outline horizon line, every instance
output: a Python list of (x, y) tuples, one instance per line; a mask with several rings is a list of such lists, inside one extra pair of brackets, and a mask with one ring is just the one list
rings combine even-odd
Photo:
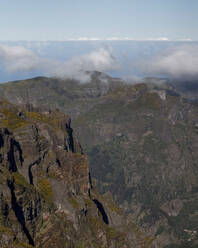
[(139, 39), (125, 37), (123, 38), (116, 37), (104, 38), (86, 37), (81, 37), (79, 38), (70, 38), (59, 40), (48, 39), (44, 40), (30, 40), (26, 39), (16, 40), (0, 40), (0, 42), (37, 42), (59, 42), (76, 41), (156, 41), (173, 42), (194, 42), (198, 41), (198, 40), (193, 40), (190, 38), (174, 39), (170, 39), (166, 37), (155, 38), (151, 38)]

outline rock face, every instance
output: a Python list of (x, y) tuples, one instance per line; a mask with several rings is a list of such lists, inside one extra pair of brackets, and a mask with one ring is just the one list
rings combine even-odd
[[(147, 234), (154, 238), (151, 247), (197, 247), (198, 241), (197, 227), (198, 223), (197, 213), (198, 205), (198, 149), (198, 107), (196, 101), (190, 101), (181, 97), (169, 84), (161, 85), (147, 82), (148, 84), (126, 85), (119, 81), (99, 82), (96, 76), (93, 82), (81, 85), (76, 82), (66, 81), (60, 81), (53, 79), (42, 78), (7, 84), (0, 86), (0, 94), (18, 104), (26, 104), (32, 100), (35, 106), (42, 105), (45, 110), (48, 105), (54, 108), (58, 107), (64, 111), (69, 112), (74, 118), (73, 126), (90, 161), (90, 170), (101, 193), (110, 192), (115, 200), (136, 223), (144, 229)], [(36, 167), (32, 166), (33, 174)], [(99, 204), (95, 201), (96, 205), (100, 208)], [(0, 118), (4, 117), (3, 111)], [(116, 224), (115, 218), (107, 218), (113, 219)], [(134, 226), (130, 228), (135, 230)]]
[(73, 131), (70, 125), (70, 118), (58, 111), (43, 113), (25, 108), (17, 108), (1, 98), (0, 103), (0, 113), (1, 117), (0, 122), (0, 246), (3, 247), (15, 248), (20, 247), (54, 247), (94, 247), (147, 247), (152, 241), (152, 237), (140, 235), (140, 230), (131, 222), (126, 222), (121, 211), (113, 202), (108, 195), (101, 196), (92, 185), (86, 155), (84, 155), (81, 147), (73, 135)]
[[(197, 127), (198, 119), (198, 106), (183, 98), (174, 92), (167, 90), (161, 90), (151, 89), (145, 84), (138, 85), (121, 87), (114, 90), (104, 97), (99, 104), (98, 104), (85, 114), (78, 117), (75, 124), (78, 135), (84, 147), (86, 147), (90, 160), (90, 168), (92, 176), (97, 179), (97, 184), (99, 188), (100, 192), (110, 191), (119, 205), (130, 215), (149, 233), (155, 236), (154, 247), (196, 247), (198, 240), (197, 230), (198, 222), (197, 216), (198, 200), (198, 149), (198, 131)], [(88, 140), (84, 137), (89, 133), (91, 133)], [(82, 132), (85, 126), (87, 133)]]

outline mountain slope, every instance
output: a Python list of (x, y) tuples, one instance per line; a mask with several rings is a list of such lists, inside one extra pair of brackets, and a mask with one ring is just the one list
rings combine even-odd
[[(118, 80), (102, 81), (97, 73), (90, 83), (81, 85), (77, 82), (65, 80), (65, 81), (44, 78), (11, 83), (0, 86), (0, 93), (12, 101), (19, 104), (26, 104), (31, 101), (25, 97), (28, 91), (34, 105), (42, 105), (45, 110), (49, 106), (59, 108), (70, 113), (74, 119), (73, 126), (78, 137), (89, 156), (91, 173), (94, 177), (101, 193), (110, 191), (117, 203), (143, 227), (147, 234), (154, 236), (153, 247), (196, 247), (198, 240), (197, 228), (198, 224), (197, 214), (198, 192), (198, 154), (197, 150), (198, 144), (198, 108), (196, 104), (184, 99), (169, 85), (151, 83), (134, 85), (126, 85)], [(56, 98), (49, 98), (54, 94)], [(59, 102), (60, 98), (63, 104)]]
[(53, 78), (40, 77), (36, 78), (19, 81), (12, 82), (4, 84), (0, 84), (0, 95), (11, 102), (17, 104), (25, 104), (23, 103), (31, 104), (35, 106), (39, 105), (45, 108), (57, 108), (71, 116), (72, 120), (78, 115), (93, 106), (101, 96), (107, 93), (111, 87), (122, 84), (122, 82), (118, 79), (111, 78), (105, 74), (98, 72), (94, 72), (90, 75), (92, 79), (90, 83), (82, 84), (75, 80), (64, 80)]
[(86, 156), (84, 155), (81, 147), (72, 134), (73, 131), (70, 125), (70, 118), (58, 111), (50, 112), (39, 112), (23, 108), (19, 108), (0, 98), (0, 247), (62, 247), (142, 247), (140, 244), (144, 241), (144, 247), (148, 247), (148, 243), (153, 240), (149, 237), (142, 234), (137, 237), (137, 231), (140, 232), (137, 228), (129, 232), (132, 222), (127, 223), (122, 213), (112, 200), (100, 195), (92, 185)]
[[(157, 247), (161, 247), (170, 242), (172, 237), (190, 247), (197, 243), (197, 228), (198, 224), (197, 213), (198, 193), (197, 189), (198, 181), (198, 154), (197, 150), (198, 144), (198, 118), (197, 114), (198, 108), (187, 101), (176, 95), (175, 96), (159, 91), (149, 91), (146, 85), (139, 85), (121, 89), (117, 89), (91, 110), (77, 119), (75, 124), (78, 131), (78, 135), (85, 146), (89, 155), (91, 167), (91, 173), (96, 179), (101, 192), (111, 191), (116, 201), (130, 214), (137, 218), (137, 222), (153, 234), (157, 235), (161, 242)], [(87, 132), (81, 132), (86, 126)], [(88, 136), (89, 132), (93, 135)]]

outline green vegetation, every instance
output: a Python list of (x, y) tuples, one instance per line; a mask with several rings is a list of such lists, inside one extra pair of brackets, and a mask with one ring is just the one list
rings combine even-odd
[(156, 110), (160, 110), (161, 108), (161, 102), (160, 98), (157, 93), (146, 93), (144, 94), (139, 98), (135, 104), (136, 107), (139, 108), (149, 109)]
[(74, 246), (77, 248), (87, 248), (88, 246), (87, 242), (85, 241), (77, 241), (76, 245)]
[(45, 200), (49, 203), (53, 202), (52, 201), (53, 196), (52, 191), (52, 190), (49, 180), (46, 178), (42, 178), (38, 183), (38, 189), (41, 194)]
[(79, 208), (79, 204), (75, 198), (74, 197), (70, 197), (69, 199), (69, 203), (75, 208), (78, 209)]
[(26, 180), (20, 173), (16, 172), (11, 175), (13, 175), (15, 184), (21, 186), (25, 188), (27, 188), (32, 187), (30, 185)]
[(26, 117), (32, 121), (41, 122), (49, 125), (56, 129), (60, 130), (62, 129), (62, 125), (61, 124), (64, 116), (61, 112), (57, 111), (53, 111), (55, 112), (44, 114), (45, 113), (33, 112), (26, 112)]
[(34, 247), (28, 244), (23, 242), (18, 242), (20, 243), (16, 243), (16, 247), (17, 246), (16, 248), (33, 248)]
[(114, 228), (108, 227), (107, 232), (108, 237), (109, 239), (113, 239), (117, 238), (119, 234)]
[(1, 109), (1, 111), (4, 115), (6, 117), (0, 120), (0, 125), (4, 127), (8, 127), (10, 129), (15, 129), (20, 128), (27, 124), (27, 122), (23, 119), (19, 117), (15, 111), (16, 110), (5, 109)]
[(13, 232), (11, 228), (3, 226), (0, 225), (0, 234), (5, 233), (11, 235), (13, 235)]
[(119, 215), (121, 215), (122, 211), (121, 213), (121, 208), (120, 208), (112, 201), (110, 202), (108, 202), (108, 206), (110, 210), (118, 214)]

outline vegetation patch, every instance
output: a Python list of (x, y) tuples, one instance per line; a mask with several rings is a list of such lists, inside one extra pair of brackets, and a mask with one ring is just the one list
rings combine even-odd
[(15, 129), (20, 128), (27, 124), (27, 121), (22, 118), (21, 119), (13, 109), (13, 111), (9, 109), (1, 109), (1, 112), (5, 115), (5, 119), (2, 119), (1, 121), (1, 125), (8, 127), (10, 129)]
[[(41, 122), (51, 126), (57, 130), (62, 130), (62, 122), (65, 116), (65, 115), (58, 111), (54, 111), (54, 112), (43, 114), (45, 113), (33, 112), (26, 112), (26, 115), (30, 120), (38, 122)], [(63, 131), (65, 131), (64, 129)]]
[(51, 186), (49, 180), (45, 178), (44, 178), (40, 180), (38, 184), (38, 188), (40, 193), (47, 202), (50, 203), (52, 202), (53, 195)]
[(21, 242), (17, 244), (17, 247), (20, 248), (32, 248), (34, 247), (26, 243)]
[(87, 206), (93, 206), (93, 201), (91, 199), (87, 198), (84, 200), (84, 201)]
[(13, 233), (11, 229), (7, 227), (3, 226), (0, 225), (0, 234), (3, 233), (10, 234), (8, 235), (13, 235)]
[(76, 208), (76, 210), (79, 206), (79, 205), (75, 198), (74, 197), (70, 197), (69, 199), (69, 203), (74, 207), (72, 208)]
[(131, 104), (131, 107), (134, 109), (150, 109), (155, 111), (159, 111), (161, 108), (161, 101), (159, 95), (156, 93), (147, 92), (147, 93), (142, 94), (135, 102)]
[(26, 188), (30, 187), (30, 185), (26, 180), (20, 173), (16, 172), (14, 173), (13, 174), (15, 184), (23, 187)]

